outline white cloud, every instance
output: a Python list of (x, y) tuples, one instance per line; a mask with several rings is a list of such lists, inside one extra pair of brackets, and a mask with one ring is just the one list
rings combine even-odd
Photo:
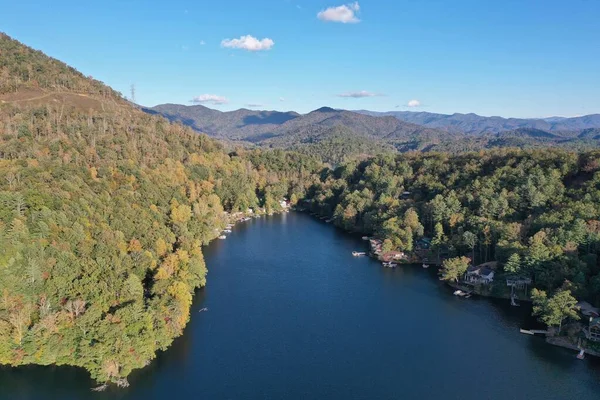
[(370, 97), (381, 96), (381, 94), (379, 94), (372, 92), (365, 91), (363, 90), (364, 91), (352, 92), (348, 92), (337, 95), (338, 97), (351, 98), (361, 98)]
[(247, 107), (252, 108), (258, 108), (263, 107), (263, 104), (257, 103), (250, 103), (246, 104)]
[(265, 38), (260, 40), (250, 35), (246, 35), (241, 37), (238, 39), (226, 39), (222, 40), (221, 45), (222, 47), (227, 48), (241, 49), (249, 51), (257, 51), (270, 50), (275, 44), (273, 40), (269, 38)]
[(207, 104), (218, 105), (227, 104), (229, 100), (227, 98), (220, 96), (212, 94), (202, 94), (202, 95), (194, 97), (191, 101), (192, 103), (201, 104)]
[(419, 100), (413, 99), (407, 103), (408, 108), (409, 107), (413, 107), (411, 108), (419, 107), (421, 106), (421, 102)]
[(335, 7), (330, 7), (326, 9), (321, 11), (317, 14), (317, 18), (323, 21), (331, 22), (352, 23), (357, 23), (361, 20), (357, 18), (356, 13), (361, 9), (358, 2), (348, 4)]
[(280, 97), (279, 100), (280, 102), (284, 102), (285, 100), (285, 98), (284, 97)]
[(198, 43), (201, 45), (205, 45), (207, 43), (203, 40), (202, 40)]

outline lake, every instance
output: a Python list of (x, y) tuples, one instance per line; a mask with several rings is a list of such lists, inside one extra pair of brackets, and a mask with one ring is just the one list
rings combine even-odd
[(94, 384), (84, 370), (66, 367), (48, 367), (0, 368), (0, 399), (186, 399), (462, 399), (597, 399), (600, 394), (600, 360), (590, 357), (582, 361), (575, 359), (576, 352), (548, 345), (541, 338), (520, 334), (518, 328), (532, 326), (529, 307), (509, 307), (508, 301), (479, 298), (462, 299), (452, 295), (453, 290), (439, 281), (433, 268), (426, 270), (418, 266), (405, 266), (390, 271), (367, 257), (353, 257), (350, 252), (367, 248), (365, 242), (304, 214), (291, 213), (248, 221), (237, 225), (227, 240), (215, 241), (204, 250), (209, 271), (207, 287), (196, 294), (191, 319), (183, 335), (148, 367), (130, 376), (131, 387), (124, 389), (111, 388), (105, 393), (93, 393), (89, 390)]

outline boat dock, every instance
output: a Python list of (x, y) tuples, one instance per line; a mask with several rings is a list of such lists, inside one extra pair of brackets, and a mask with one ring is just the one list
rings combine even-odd
[(520, 333), (531, 335), (540, 334), (547, 335), (549, 331), (545, 330), (526, 330), (521, 328), (520, 331)]

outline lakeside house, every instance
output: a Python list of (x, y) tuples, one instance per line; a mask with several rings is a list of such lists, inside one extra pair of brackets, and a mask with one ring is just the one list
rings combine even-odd
[(529, 286), (530, 286), (532, 282), (531, 278), (524, 277), (518, 276), (510, 276), (506, 278), (506, 283), (508, 287), (511, 287), (515, 289), (525, 289)]
[(381, 255), (381, 260), (385, 262), (397, 261), (402, 260), (408, 260), (408, 256), (403, 252), (399, 251), (389, 251)]
[(600, 317), (590, 317), (590, 319), (588, 331), (588, 339), (589, 339), (596, 342), (600, 342)]
[(416, 243), (416, 249), (422, 249), (427, 250), (431, 248), (431, 239), (426, 237), (422, 237), (424, 238), (420, 238)]
[(477, 266), (469, 266), (463, 278), (464, 282), (472, 284), (479, 284), (488, 285), (492, 283), (494, 279), (495, 274), (495, 270), (498, 265), (498, 261), (492, 261), (490, 262), (484, 263)]
[(284, 209), (288, 208), (289, 204), (287, 200), (285, 198), (279, 201), (280, 206)]
[(378, 256), (381, 254), (382, 248), (382, 241), (378, 239), (369, 239), (370, 245), (371, 252), (375, 255)]

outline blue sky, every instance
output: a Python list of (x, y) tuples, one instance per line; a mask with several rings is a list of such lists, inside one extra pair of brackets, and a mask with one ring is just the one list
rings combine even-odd
[(136, 83), (136, 102), (149, 106), (167, 102), (189, 104), (194, 98), (209, 107), (230, 110), (253, 105), (259, 108), (306, 112), (325, 105), (338, 108), (384, 111), (405, 110), (451, 113), (458, 112), (519, 117), (572, 116), (600, 112), (600, 0), (504, 0), (500, 1), (468, 0), (363, 0), (356, 3), (337, 0), (171, 0), (167, 2), (134, 0), (74, 1), (21, 0), (17, 1), (0, 0), (0, 30), (27, 44), (63, 61), (128, 95), (131, 83)]

